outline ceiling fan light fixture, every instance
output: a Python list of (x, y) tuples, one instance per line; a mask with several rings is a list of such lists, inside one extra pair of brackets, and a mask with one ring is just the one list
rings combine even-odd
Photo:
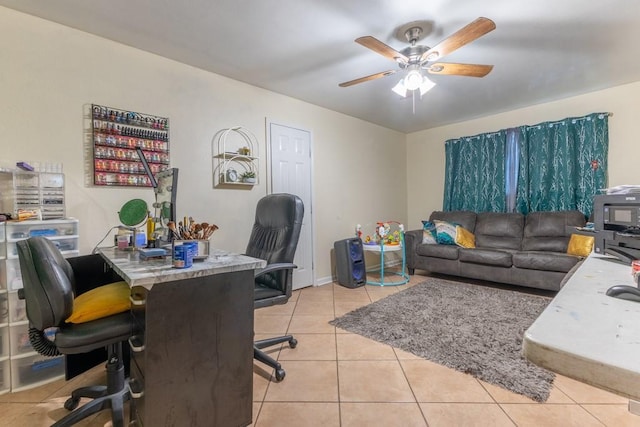
[(404, 84), (404, 78), (400, 79), (398, 83), (391, 90), (402, 97), (406, 97), (407, 93), (407, 89)]
[(421, 97), (422, 96), (436, 85), (437, 84), (426, 77), (423, 77), (423, 81), (419, 88), (420, 92)]
[(414, 90), (418, 89), (422, 85), (424, 78), (419, 70), (415, 69), (411, 69), (408, 73), (404, 79), (404, 84), (407, 90)]

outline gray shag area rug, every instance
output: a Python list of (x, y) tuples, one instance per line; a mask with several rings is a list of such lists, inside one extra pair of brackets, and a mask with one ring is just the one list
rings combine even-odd
[(332, 325), (412, 353), (418, 356), (468, 374), (540, 402), (547, 401), (555, 374), (526, 361), (521, 350), (524, 333), (549, 303), (551, 298), (500, 288), (431, 278), (424, 282), (348, 313), (330, 322)]

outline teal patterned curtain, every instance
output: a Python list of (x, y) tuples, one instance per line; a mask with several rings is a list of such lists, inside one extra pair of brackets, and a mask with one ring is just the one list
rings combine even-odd
[(447, 211), (458, 210), (472, 210), (478, 212), (484, 212), (488, 211), (501, 212), (505, 211), (505, 161), (506, 131), (491, 133), (445, 141), (445, 154), (446, 158), (444, 204), (443, 209)]
[(577, 209), (589, 217), (592, 211), (592, 199), (599, 189), (606, 188), (607, 180), (608, 129), (608, 113), (594, 113), (587, 116), (570, 118), (555, 122), (547, 122), (532, 126), (524, 126), (524, 136), (519, 142), (520, 151), (518, 184), (516, 200), (517, 210), (523, 213), (535, 211), (551, 211)]
[(595, 113), (582, 117), (575, 117), (553, 122), (549, 122), (445, 141), (446, 166), (443, 210), (447, 211), (456, 210), (491, 211), (495, 212), (516, 211), (525, 214), (532, 211), (579, 210), (590, 218), (592, 211), (592, 199), (599, 189), (607, 187), (608, 127), (608, 113)]

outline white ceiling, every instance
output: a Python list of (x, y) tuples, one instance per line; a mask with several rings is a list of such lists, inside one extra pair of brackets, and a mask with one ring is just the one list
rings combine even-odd
[[(0, 5), (31, 14), (263, 88), (404, 132), (411, 132), (511, 110), (640, 80), (640, 57), (637, 44), (640, 40), (640, 0), (587, 1), (583, 0), (190, 0), (113, 0), (105, 1), (69, 0), (0, 0)], [(338, 88), (338, 83), (398, 67), (393, 62), (354, 42), (357, 37), (370, 34), (399, 51), (408, 44), (395, 38), (395, 30), (410, 21), (427, 20), (433, 22), (433, 31), (419, 43), (432, 46), (480, 16), (488, 17), (497, 24), (495, 30), (443, 58), (443, 62), (494, 64), (494, 70), (484, 78), (438, 75), (429, 77), (438, 85), (416, 102), (414, 115), (411, 97), (403, 99), (390, 90), (400, 78), (401, 73), (346, 88)]]

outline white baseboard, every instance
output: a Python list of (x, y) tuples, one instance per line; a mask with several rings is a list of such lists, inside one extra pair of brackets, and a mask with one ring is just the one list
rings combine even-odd
[(313, 286), (320, 286), (333, 283), (335, 281), (337, 281), (337, 278), (333, 278), (330, 276), (325, 276), (327, 277), (317, 278)]

